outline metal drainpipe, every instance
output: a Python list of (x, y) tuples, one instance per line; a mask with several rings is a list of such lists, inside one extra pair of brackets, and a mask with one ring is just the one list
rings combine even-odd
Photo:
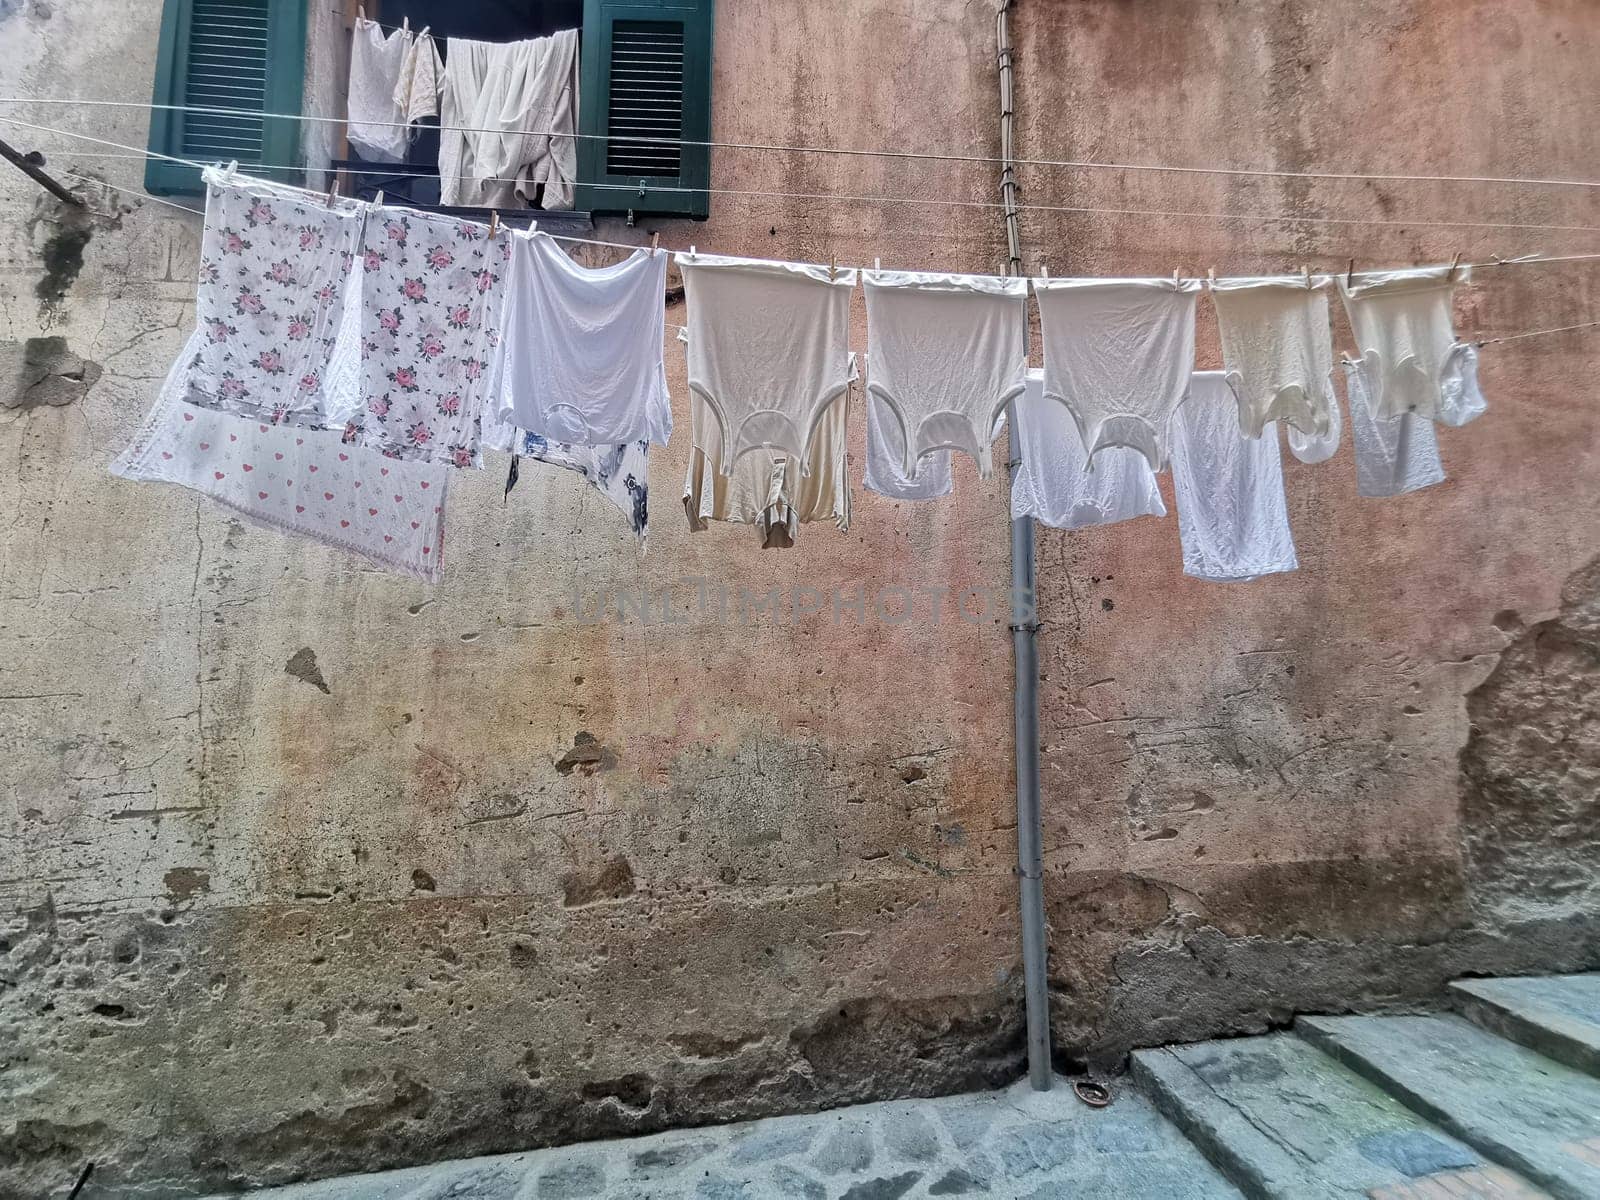
[[(1031, 517), (1011, 521), (1011, 624), (1014, 658), (1014, 704), (1018, 853), (1029, 1082), (1035, 1091), (1050, 1091), (1052, 1080), (1047, 971), (1047, 944), (1043, 900), (1041, 811), (1039, 781), (1039, 749), (1036, 579), (1033, 523)], [(1007, 236), (1008, 274), (1022, 275), (1014, 157), (1014, 78), (1008, 14), (1014, 0), (1002, 0), (996, 17), (1001, 109), (1001, 192)], [(1012, 479), (1021, 463), (1014, 401), (1009, 414), (1009, 474)]]

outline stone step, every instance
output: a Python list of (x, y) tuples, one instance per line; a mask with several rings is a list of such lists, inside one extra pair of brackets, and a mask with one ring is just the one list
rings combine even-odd
[(1485, 1162), (1475, 1150), (1437, 1129), (1374, 1084), (1288, 1033), (1134, 1052), (1132, 1067), (1136, 1083), (1233, 1183), (1254, 1200), (1342, 1200), (1368, 1197), (1445, 1196), (1505, 1200), (1546, 1195), (1504, 1169)]
[(1520, 1173), (1562, 1200), (1593, 1200), (1600, 1195), (1600, 1081), (1451, 1015), (1422, 1016), (1299, 1018), (1294, 1028), (1302, 1037), (1384, 1089), (1441, 1129), (1468, 1144), (1489, 1159)]
[(1480, 1026), (1572, 1067), (1600, 1077), (1600, 973), (1559, 976), (1456, 981), (1448, 986), (1457, 1009)]

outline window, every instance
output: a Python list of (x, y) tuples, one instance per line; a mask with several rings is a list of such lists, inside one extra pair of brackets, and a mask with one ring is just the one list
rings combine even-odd
[[(709, 210), (709, 147), (709, 137), (713, 0), (383, 0), (368, 0), (367, 12), (387, 24), (408, 21), (413, 30), (430, 27), (435, 36), (511, 40), (579, 26), (581, 43), (577, 208), (587, 212), (635, 212), (705, 217)], [(336, 4), (339, 0), (166, 0), (155, 84), (156, 104), (244, 109), (250, 113), (299, 113), (306, 61), (306, 3)], [(297, 163), (300, 138), (299, 121), (250, 116), (158, 110), (152, 111), (150, 150), (200, 161)], [(381, 164), (357, 167), (395, 195), (425, 203), (439, 194), (417, 176), (437, 169), (438, 133), (424, 130), (390, 183)], [(147, 166), (146, 189), (158, 194), (201, 192), (198, 170), (152, 159)], [(348, 42), (335, 51), (347, 62)]]
[(681, 143), (710, 141), (710, 90), (712, 43), (712, 0), (586, 0), (582, 50), (580, 132), (578, 206), (593, 211), (637, 211), (705, 217), (709, 210), (709, 147)]
[[(303, 79), (307, 0), (166, 0), (162, 18), (153, 103), (180, 107), (151, 109), (149, 149), (160, 154), (200, 161), (292, 163), (298, 160), (299, 121), (273, 120), (254, 114), (299, 112)], [(199, 193), (203, 189), (197, 169), (151, 157), (146, 165), (146, 189), (155, 194)], [(185, 111), (196, 107), (244, 110), (243, 115)]]

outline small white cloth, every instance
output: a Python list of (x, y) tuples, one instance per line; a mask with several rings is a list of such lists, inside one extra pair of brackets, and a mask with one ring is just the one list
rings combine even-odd
[(1446, 477), (1439, 455), (1434, 424), (1425, 418), (1410, 412), (1383, 419), (1374, 414), (1373, 393), (1376, 370), (1375, 355), (1363, 360), (1344, 359), (1359, 493), (1365, 497), (1393, 497), (1442, 482)]
[(408, 124), (413, 124), (425, 117), (436, 116), (439, 112), (439, 99), (443, 81), (444, 69), (435, 38), (425, 29), (414, 37), (403, 61), (392, 99)]
[(1026, 278), (871, 270), (862, 273), (868, 320), (869, 394), (888, 405), (887, 417), (899, 426), (903, 476), (915, 476), (921, 456), (942, 449), (960, 450), (974, 457), (981, 479), (992, 475), (991, 443), (996, 420), (1006, 403), (1021, 392), (1026, 365), (1027, 283)]
[(717, 473), (728, 477), (740, 455), (763, 448), (786, 454), (808, 474), (818, 427), (835, 399), (848, 389), (852, 368), (849, 340), (850, 300), (858, 272), (816, 265), (680, 253), (675, 257), (684, 281), (688, 311), (687, 379), (690, 391), (705, 403), (710, 419), (695, 440), (696, 448), (713, 451), (710, 435), (715, 433)]
[(1153, 472), (1141, 452), (1127, 447), (1109, 447), (1097, 456), (1091, 472), (1078, 429), (1070, 413), (1060, 402), (1043, 396), (1043, 371), (1028, 370), (1024, 394), (1016, 399), (1014, 436), (1019, 437), (1021, 461), (1013, 481), (1011, 496), (1012, 518), (1032, 517), (1049, 526), (1068, 530), (1113, 523), (1147, 515), (1161, 517), (1168, 515)]
[[(670, 406), (663, 357), (667, 253), (641, 249), (613, 266), (589, 269), (577, 263), (546, 233), (518, 234), (514, 237), (505, 329), (505, 382), (501, 392), (499, 418), (552, 441), (591, 446), (602, 446), (653, 438), (664, 445), (670, 432)], [(666, 429), (652, 428), (652, 413), (667, 412)]]
[(348, 93), (348, 140), (365, 158), (377, 162), (397, 162), (404, 159), (408, 142), (407, 117), (405, 109), (396, 99), (401, 72), (413, 44), (409, 32), (397, 29), (386, 35), (378, 23), (359, 17), (352, 32)]
[(1172, 469), (1185, 574), (1215, 582), (1242, 582), (1269, 574), (1295, 570), (1298, 564), (1288, 519), (1276, 425), (1269, 422), (1258, 438), (1245, 438), (1239, 429), (1237, 399), (1224, 372), (1195, 372), (1189, 394), (1172, 421)]
[(1330, 422), (1325, 432), (1320, 434), (1305, 433), (1291, 425), (1285, 427), (1290, 450), (1298, 461), (1311, 465), (1319, 464), (1333, 457), (1340, 445), (1343, 429), (1343, 420), (1336, 395), (1329, 394), (1327, 413)]
[(1195, 314), (1200, 282), (1150, 279), (1042, 279), (1033, 281), (1040, 309), (1044, 358), (1044, 395), (1068, 405), (1092, 460), (1106, 446), (1129, 446), (1143, 453), (1154, 470), (1163, 470), (1168, 460), (1170, 419), (1187, 392), (1195, 358)]
[(1327, 291), (1331, 277), (1280, 276), (1215, 280), (1210, 288), (1217, 313), (1225, 368), (1239, 396), (1239, 422), (1246, 436), (1258, 437), (1269, 421), (1281, 420), (1290, 428), (1316, 439), (1327, 434), (1335, 407), (1332, 342)]
[(1440, 423), (1453, 427), (1464, 426), (1486, 412), (1487, 404), (1480, 390), (1478, 379), (1479, 348), (1473, 343), (1455, 343), (1447, 354), (1441, 373), (1441, 395), (1436, 417)]
[(1447, 364), (1457, 343), (1453, 325), (1452, 300), (1456, 286), (1470, 279), (1470, 267), (1440, 266), (1359, 275), (1352, 286), (1343, 275), (1338, 279), (1346, 310), (1361, 357), (1374, 356), (1373, 397), (1375, 415), (1388, 418), (1410, 410), (1432, 420), (1442, 407)]
[(543, 186), (542, 207), (551, 211), (572, 207), (576, 174), (575, 124), (578, 107), (578, 30), (561, 30), (549, 37), (509, 43), (490, 43), (458, 38), (449, 38), (441, 100), (440, 181), (443, 206), (522, 207), (530, 206), (538, 187)]

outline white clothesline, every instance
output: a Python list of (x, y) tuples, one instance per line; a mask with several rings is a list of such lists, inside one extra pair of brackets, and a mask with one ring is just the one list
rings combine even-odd
[[(650, 135), (587, 134), (564, 130), (528, 131), (529, 135), (698, 148), (709, 148), (756, 152), (799, 153), (1023, 167), (1165, 173), (1246, 177), (1311, 179), (1335, 181), (1402, 182), (1600, 188), (1600, 181), (1564, 178), (1301, 171), (1260, 168), (1201, 167), (1174, 165), (1043, 159), (1004, 159), (991, 156), (689, 139)], [(249, 117), (255, 119), (346, 124), (345, 118), (289, 113), (274, 113), (242, 108), (57, 97), (0, 97), (0, 104), (44, 104), (71, 107), (116, 107)], [(451, 124), (449, 128), (462, 132), (503, 133), (504, 129), (482, 129)], [(408, 127), (408, 122), (363, 122), (393, 128)]]
[[(1435, 228), (1517, 230), (1549, 232), (1600, 232), (1600, 225), (1576, 225), (1365, 218), (1314, 217), (1274, 214), (1027, 204), (1014, 207), (1019, 211), (1248, 221), (1364, 227)], [(1005, 202), (830, 193), (799, 193), (710, 187), (704, 188), (663, 187), (655, 189), (658, 193), (703, 194), (861, 204), (890, 203), (967, 209), (1006, 210)], [(130, 152), (134, 157), (146, 157), (198, 168), (206, 164), (68, 130), (0, 116), (0, 123), (76, 139)], [(436, 178), (437, 171), (404, 172), (385, 169), (383, 164), (375, 164), (363, 174)], [(587, 184), (599, 190), (634, 192), (634, 184)], [(299, 170), (294, 164), (237, 164), (272, 170)], [(494, 176), (493, 182), (515, 182)]]
[[(217, 165), (177, 157), (150, 150), (144, 150), (124, 144), (70, 131), (18, 121), (14, 118), (0, 117), (0, 122), (81, 139), (129, 152), (135, 157), (153, 158), (203, 170), (209, 165)], [(1491, 261), (1460, 263), (1455, 265), (1476, 268), (1561, 262), (1581, 261), (1600, 258), (1600, 253), (1553, 256), (1532, 254), (1509, 258), (1496, 255)], [(636, 244), (614, 242), (598, 239), (551, 234), (558, 240), (581, 244), (599, 245), (632, 251), (642, 248)], [(1175, 277), (1183, 283), (1204, 283), (1210, 281), (1210, 276), (1203, 277), (1195, 276), (1184, 277), (1180, 274)], [(1353, 267), (1346, 273), (1352, 275), (1364, 275), (1369, 272), (1354, 272)], [(786, 262), (791, 260), (770, 259), (761, 261)], [(294, 188), (307, 194), (313, 194), (308, 189)], [(1077, 211), (1122, 211), (1118, 210), (1072, 210)], [(841, 269), (867, 269), (863, 267), (846, 267)], [(294, 185), (274, 184), (274, 186), (292, 187)], [(1073, 278), (1070, 276), (1058, 276), (1055, 278)], [(232, 167), (238, 168), (239, 163), (232, 163)], [(176, 206), (193, 212), (185, 206)], [(85, 177), (74, 175), (77, 179)]]
[[(1473, 340), (1473, 344), (1478, 347), (1561, 333), (1600, 328), (1600, 321), (1596, 321)], [(1577, 255), (1499, 259), (1483, 263), (1461, 264), (1475, 269), (1502, 266), (1585, 261), (1600, 259), (1600, 254)], [(647, 248), (641, 245), (550, 234), (553, 239), (570, 243), (610, 247), (632, 252)], [(203, 211), (156, 196), (144, 196), (143, 199), (192, 215), (204, 217)], [(106, 188), (115, 188), (114, 183), (61, 169), (58, 174), (86, 183)], [(669, 322), (665, 327), (675, 335), (687, 332), (688, 326)], [(865, 350), (857, 352), (864, 361), (867, 356)]]

